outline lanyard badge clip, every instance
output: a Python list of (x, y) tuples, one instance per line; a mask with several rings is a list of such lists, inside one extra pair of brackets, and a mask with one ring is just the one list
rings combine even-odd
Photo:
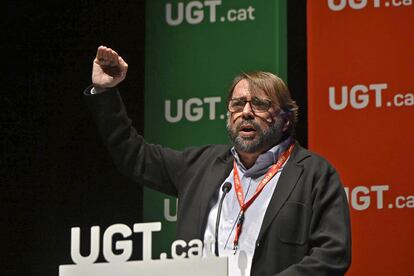
[(234, 250), (233, 254), (235, 255), (237, 253), (239, 245), (238, 247), (238, 245), (239, 237), (241, 233), (241, 229), (243, 225), (244, 221), (244, 212), (242, 209), (238, 217), (237, 221), (236, 236), (235, 235), (233, 250)]

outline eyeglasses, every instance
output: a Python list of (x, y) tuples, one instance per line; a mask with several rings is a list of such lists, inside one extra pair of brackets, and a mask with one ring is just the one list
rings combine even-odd
[(254, 97), (250, 100), (246, 100), (246, 98), (235, 98), (230, 100), (228, 106), (228, 110), (233, 113), (236, 112), (242, 112), (247, 102), (249, 102), (250, 106), (254, 113), (255, 112), (265, 112), (269, 110), (272, 104), (272, 101), (268, 99), (262, 99), (255, 97)]

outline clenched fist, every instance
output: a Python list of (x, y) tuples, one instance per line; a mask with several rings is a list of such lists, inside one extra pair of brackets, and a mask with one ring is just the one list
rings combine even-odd
[(100, 46), (97, 50), (97, 55), (93, 62), (92, 77), (92, 81), (93, 85), (96, 90), (100, 90), (109, 88), (113, 87), (117, 85), (125, 79), (128, 67), (128, 65), (115, 51), (110, 48), (104, 46)]

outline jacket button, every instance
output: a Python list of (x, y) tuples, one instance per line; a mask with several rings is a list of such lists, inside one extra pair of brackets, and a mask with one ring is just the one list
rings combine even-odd
[(257, 242), (256, 245), (256, 247), (259, 247), (260, 246), (260, 242)]

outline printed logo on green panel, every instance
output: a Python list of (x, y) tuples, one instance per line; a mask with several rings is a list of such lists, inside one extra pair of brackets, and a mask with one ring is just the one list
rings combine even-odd
[(202, 98), (194, 97), (187, 99), (179, 99), (175, 101), (165, 100), (165, 107), (164, 112), (166, 121), (170, 123), (176, 123), (181, 121), (186, 120), (190, 122), (195, 122), (200, 120), (206, 116), (210, 120), (215, 120), (218, 118), (225, 119), (225, 114), (217, 114), (217, 104), (222, 101), (222, 97), (206, 97)]
[(187, 2), (183, 1), (172, 3), (165, 3), (165, 19), (167, 24), (171, 26), (178, 26), (182, 24), (198, 24), (206, 22), (208, 23), (225, 22), (233, 22), (251, 20), (255, 20), (255, 8), (250, 5), (244, 8), (222, 8), (222, 0), (208, 0), (204, 1), (193, 1)]

